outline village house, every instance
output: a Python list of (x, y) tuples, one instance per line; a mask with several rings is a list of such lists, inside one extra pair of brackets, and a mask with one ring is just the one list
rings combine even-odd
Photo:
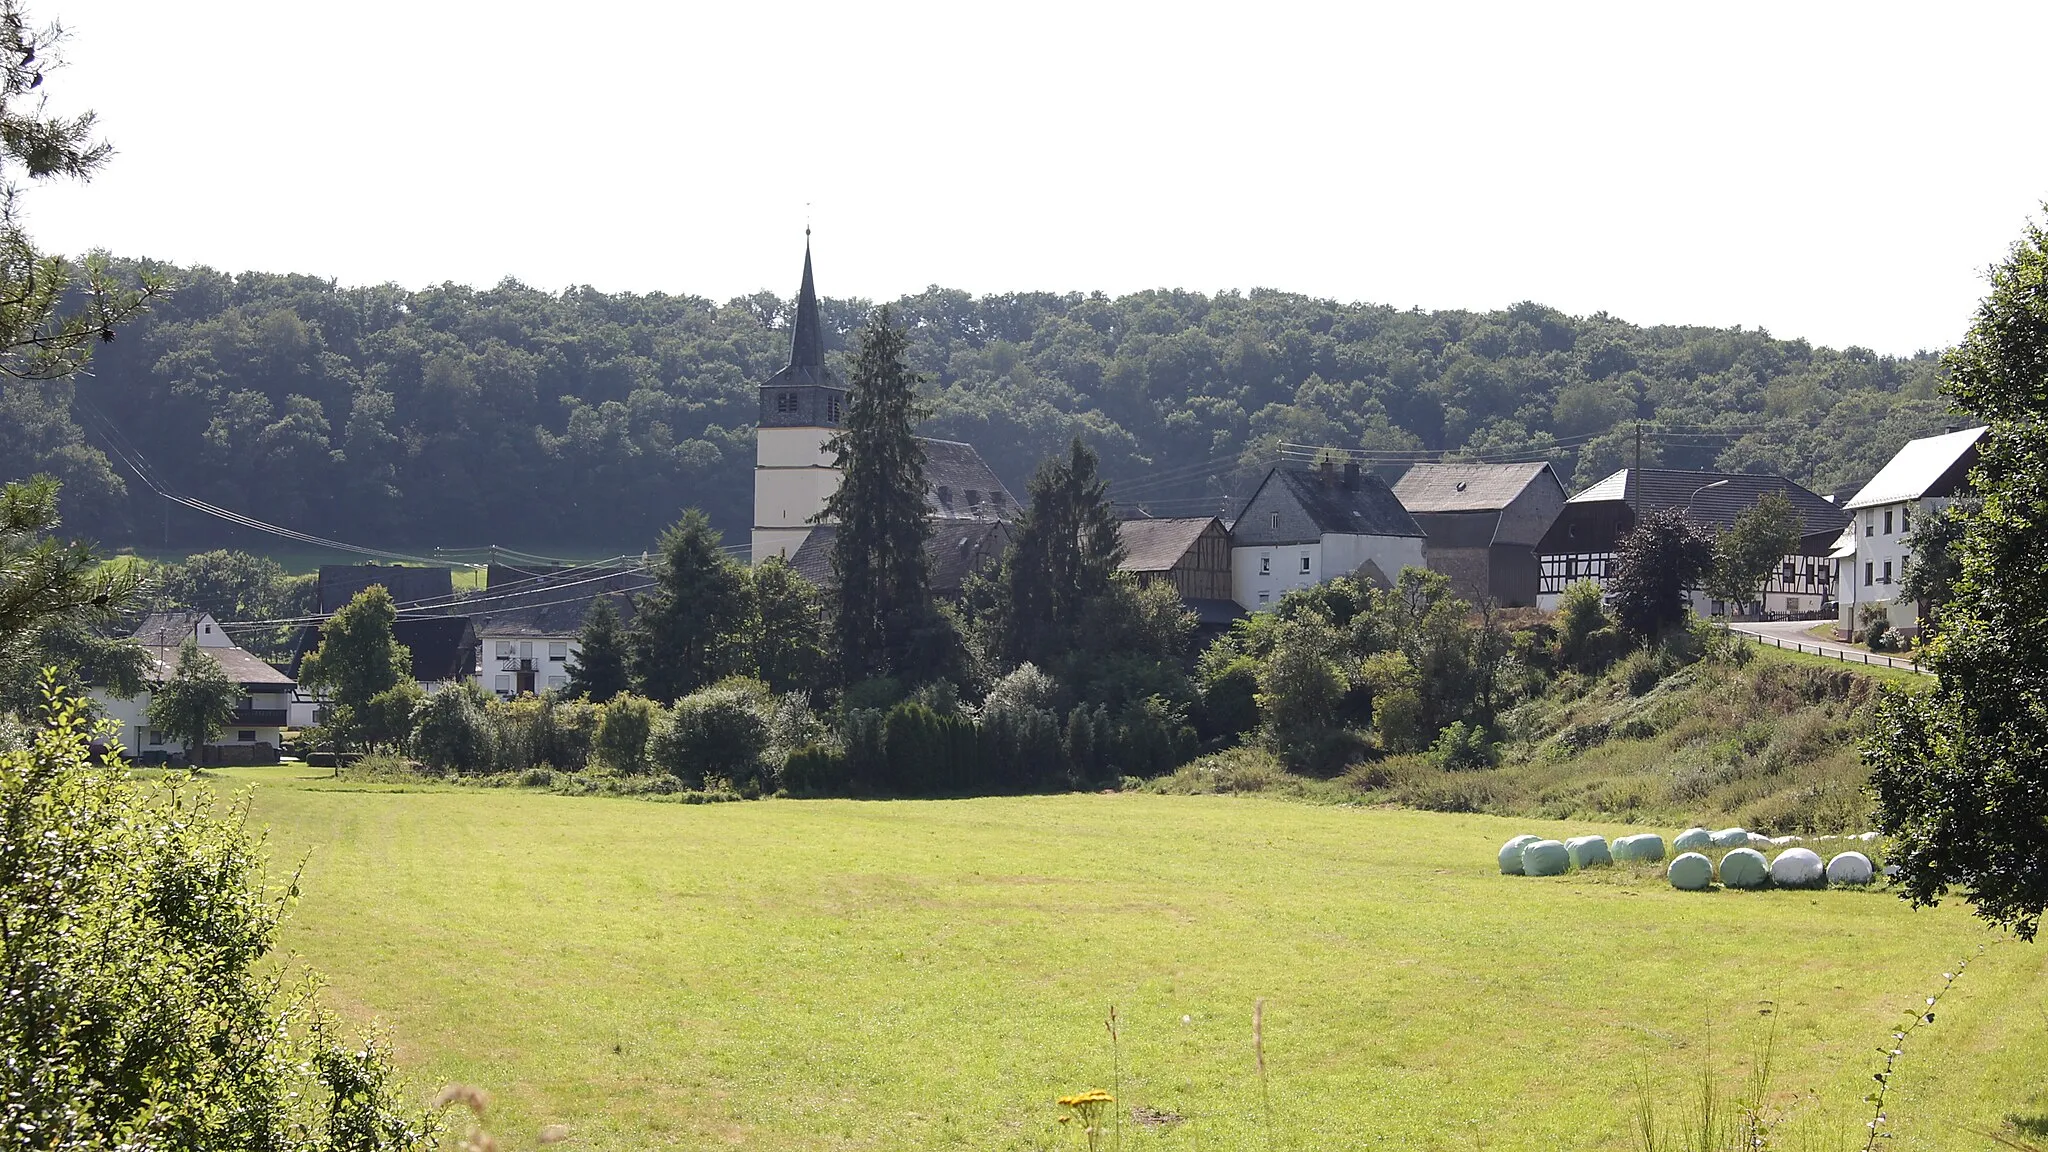
[(1313, 467), (1277, 467), (1268, 473), (1232, 525), (1232, 599), (1247, 611), (1268, 608), (1286, 593), (1342, 576), (1354, 576), (1388, 588), (1404, 567), (1425, 567), (1425, 534), (1385, 482), (1352, 462), (1341, 466), (1327, 460)]
[[(428, 696), (475, 676), (480, 643), (470, 616), (434, 615), (398, 618), (392, 628), (394, 642), (408, 648), (411, 675)], [(330, 697), (325, 691), (300, 685), (294, 690), (289, 704), (288, 727), (301, 729), (325, 722)], [(325, 633), (325, 626), (309, 625), (297, 630), (289, 673), (296, 680), (300, 675), (305, 657), (317, 649)]]
[(1540, 581), (1536, 549), (1567, 501), (1564, 486), (1547, 462), (1523, 463), (1427, 463), (1412, 465), (1392, 488), (1395, 495), (1425, 533), (1424, 556), (1429, 569), (1446, 574), (1456, 595), (1474, 603), (1489, 600), (1504, 607), (1531, 607), (1537, 603)]
[[(754, 523), (750, 543), (751, 562), (757, 565), (774, 555), (797, 563), (808, 541), (832, 523), (823, 517), (826, 503), (844, 480), (835, 455), (826, 448), (851, 406), (847, 385), (826, 365), (822, 326), (807, 243), (792, 335), (790, 363), (761, 385), (755, 477)], [(947, 565), (961, 567), (952, 552), (986, 550), (996, 535), (986, 525), (1014, 523), (1023, 512), (1004, 484), (970, 444), (919, 437), (926, 454), (926, 509)], [(797, 567), (816, 579), (818, 548)]]
[(1837, 623), (1844, 632), (1862, 627), (1865, 611), (1883, 612), (1891, 628), (1916, 632), (1927, 605), (1899, 599), (1895, 590), (1912, 555), (1915, 524), (1924, 525), (1957, 499), (1968, 494), (1969, 474), (1976, 464), (1986, 427), (1978, 427), (1909, 441), (1844, 507), (1851, 518), (1833, 553), (1838, 578)]
[(1175, 589), (1187, 610), (1196, 616), (1198, 644), (1227, 628), (1244, 613), (1232, 597), (1231, 536), (1219, 517), (1132, 518), (1119, 523), (1119, 538), (1125, 553), (1118, 570), (1132, 574), (1141, 588), (1164, 582)]
[(1712, 601), (1699, 589), (1692, 594), (1692, 610), (1706, 616), (1760, 612), (1776, 616), (1820, 613), (1833, 596), (1833, 561), (1828, 558), (1847, 518), (1841, 507), (1786, 478), (1768, 475), (1656, 469), (1622, 469), (1570, 498), (1537, 548), (1540, 571), (1538, 606), (1552, 610), (1569, 584), (1588, 579), (1605, 589), (1623, 536), (1648, 512), (1674, 509), (1711, 534), (1726, 529), (1768, 492), (1783, 492), (1801, 520), (1801, 542), (1770, 575), (1759, 603), (1745, 606)]
[(643, 569), (593, 565), (552, 569), (520, 568), (492, 565), (483, 591), (464, 604), (475, 629), (479, 652), (475, 676), (481, 686), (503, 699), (567, 688), (570, 670), (579, 654), (582, 624), (593, 602), (600, 597), (610, 600), (619, 615), (622, 627), (631, 625), (634, 594), (652, 589), (655, 579)]
[(104, 689), (94, 688), (90, 695), (101, 713), (116, 724), (128, 755), (145, 760), (188, 759), (194, 763), (219, 765), (277, 763), (295, 684), (291, 677), (233, 643), (214, 618), (206, 612), (185, 610), (151, 613), (130, 635), (149, 657), (144, 679), (157, 686), (174, 677), (183, 645), (189, 640), (220, 664), (228, 679), (240, 687), (242, 694), (223, 734), (214, 742), (194, 751), (151, 724), (147, 716), (154, 694), (150, 688), (133, 697), (112, 697)]
[(318, 575), (318, 610), (323, 615), (330, 616), (344, 607), (358, 594), (374, 584), (384, 587), (395, 603), (407, 609), (444, 611), (454, 602), (452, 570), (448, 568), (405, 565), (367, 564), (321, 565)]

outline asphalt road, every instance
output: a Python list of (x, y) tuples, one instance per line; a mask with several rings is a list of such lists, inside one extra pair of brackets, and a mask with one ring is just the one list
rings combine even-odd
[(1735, 632), (1762, 638), (1777, 645), (1844, 659), (1852, 663), (1865, 663), (1909, 670), (1918, 670), (1911, 660), (1866, 652), (1846, 645), (1808, 635), (1807, 630), (1815, 627), (1818, 621), (1801, 621), (1738, 622), (1728, 626)]

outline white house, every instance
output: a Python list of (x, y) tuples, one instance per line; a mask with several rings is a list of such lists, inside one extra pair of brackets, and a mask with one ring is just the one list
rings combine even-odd
[[(473, 678), (478, 664), (479, 641), (469, 616), (430, 615), (417, 617), (401, 617), (392, 624), (393, 640), (409, 650), (412, 678), (428, 696), (456, 683)], [(289, 727), (302, 729), (324, 722), (329, 699), (325, 690), (301, 686), (294, 691), (288, 710)], [(317, 649), (324, 635), (324, 626), (309, 625), (299, 630), (290, 667), (295, 680), (301, 672), (304, 657)]]
[(1913, 551), (1913, 531), (1968, 491), (1968, 475), (1975, 464), (1986, 428), (1979, 427), (1910, 441), (1844, 506), (1853, 519), (1833, 552), (1839, 573), (1838, 626), (1847, 631), (1860, 627), (1866, 606), (1885, 611), (1891, 627), (1909, 631), (1918, 628), (1922, 605), (1897, 599), (1896, 586)]
[[(174, 676), (182, 646), (189, 639), (220, 664), (229, 679), (239, 685), (243, 694), (222, 738), (198, 751), (201, 763), (274, 763), (282, 746), (288, 706), (296, 684), (291, 677), (233, 643), (210, 614), (194, 611), (151, 613), (131, 635), (152, 661), (144, 677), (148, 683), (161, 684)], [(120, 738), (129, 755), (140, 758), (186, 757), (187, 746), (151, 725), (146, 715), (154, 694), (148, 688), (135, 697), (114, 697), (97, 687), (90, 693), (102, 714), (120, 725)]]
[(589, 566), (554, 569), (517, 569), (493, 564), (484, 590), (461, 603), (474, 627), (476, 664), (472, 674), (482, 687), (504, 699), (565, 688), (580, 652), (580, 634), (591, 604), (600, 597), (610, 600), (624, 626), (630, 625), (634, 611), (633, 594), (653, 588), (654, 578), (643, 569)]
[[(831, 526), (821, 513), (844, 479), (835, 455), (825, 445), (838, 434), (851, 402), (846, 384), (826, 365), (821, 320), (807, 244), (793, 330), (790, 362), (760, 387), (751, 560), (756, 565), (773, 556), (795, 562), (817, 528)], [(926, 506), (936, 534), (977, 543), (999, 535), (976, 526), (1014, 522), (1023, 512), (1006, 487), (970, 444), (920, 437), (926, 453)]]
[(1269, 471), (1231, 527), (1231, 589), (1234, 602), (1249, 611), (1269, 607), (1285, 593), (1343, 576), (1357, 576), (1388, 587), (1405, 567), (1425, 568), (1425, 534), (1384, 481), (1353, 463), (1341, 467), (1327, 461), (1315, 467), (1280, 467)]

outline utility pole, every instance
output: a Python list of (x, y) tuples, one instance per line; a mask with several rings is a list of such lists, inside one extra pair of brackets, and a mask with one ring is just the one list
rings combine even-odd
[(1634, 432), (1634, 469), (1640, 471), (1642, 467), (1642, 422), (1639, 418), (1635, 423)]

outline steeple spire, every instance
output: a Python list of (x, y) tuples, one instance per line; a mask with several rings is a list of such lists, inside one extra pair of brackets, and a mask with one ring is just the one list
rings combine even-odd
[(790, 367), (795, 368), (822, 368), (825, 362), (820, 314), (814, 286), (809, 238), (810, 230), (807, 226), (804, 263), (793, 331)]

